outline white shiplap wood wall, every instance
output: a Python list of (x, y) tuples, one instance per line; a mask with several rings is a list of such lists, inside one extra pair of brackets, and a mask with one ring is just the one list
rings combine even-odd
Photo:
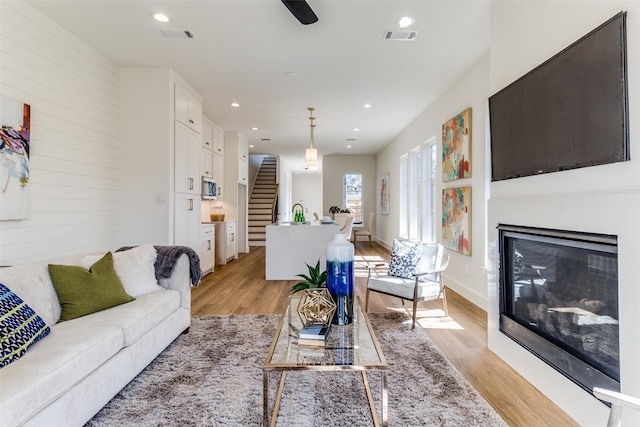
[(28, 220), (0, 222), (0, 265), (11, 265), (52, 258), (56, 256), (91, 251), (116, 249), (118, 241), (119, 218), (120, 164), (119, 74), (118, 67), (24, 2), (2, 1), (0, 5), (0, 91), (3, 95), (31, 104), (31, 143)]

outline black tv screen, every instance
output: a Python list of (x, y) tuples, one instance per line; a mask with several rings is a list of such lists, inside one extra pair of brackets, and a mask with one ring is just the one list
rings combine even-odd
[(492, 182), (520, 177), (629, 160), (629, 142), (626, 51), (626, 12), (621, 12), (567, 48), (489, 98), (491, 143)]

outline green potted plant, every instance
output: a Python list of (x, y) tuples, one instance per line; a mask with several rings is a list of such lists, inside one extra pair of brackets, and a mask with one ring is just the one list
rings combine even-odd
[(335, 218), (335, 214), (342, 213), (350, 213), (350, 210), (347, 208), (341, 208), (338, 206), (332, 206), (329, 208), (329, 212), (334, 220)]
[(291, 289), (291, 293), (295, 293), (304, 290), (304, 294), (301, 298), (298, 304), (297, 311), (303, 325), (307, 326), (313, 323), (321, 323), (326, 326), (330, 325), (336, 309), (336, 306), (326, 286), (327, 275), (326, 271), (320, 271), (320, 261), (319, 259), (314, 268), (307, 263), (308, 274), (302, 274), (296, 275), (306, 280), (296, 283)]
[(305, 263), (308, 269), (308, 274), (299, 274), (296, 276), (303, 278), (304, 280), (297, 283), (291, 288), (291, 293), (295, 293), (302, 290), (318, 288), (322, 288), (326, 287), (326, 281), (327, 275), (326, 271), (320, 271), (320, 261), (319, 259), (315, 267), (309, 266), (311, 265)]

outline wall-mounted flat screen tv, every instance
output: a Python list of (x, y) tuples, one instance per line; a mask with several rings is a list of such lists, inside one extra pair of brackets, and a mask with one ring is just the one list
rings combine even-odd
[(489, 98), (491, 143), (492, 181), (497, 181), (590, 166), (626, 161), (630, 159), (629, 148), (626, 48), (626, 12), (621, 12), (567, 48)]

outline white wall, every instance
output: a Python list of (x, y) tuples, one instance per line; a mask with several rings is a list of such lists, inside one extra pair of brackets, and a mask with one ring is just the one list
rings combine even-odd
[[(486, 125), (489, 72), (489, 56), (485, 55), (480, 61), (460, 78), (453, 86), (449, 88), (389, 145), (377, 155), (377, 170), (379, 176), (388, 171), (390, 175), (390, 215), (377, 215), (377, 225), (378, 239), (390, 245), (393, 239), (399, 235), (399, 178), (400, 156), (436, 136), (437, 162), (435, 201), (436, 222), (435, 226), (437, 241), (442, 242), (442, 208), (441, 201), (442, 189), (463, 186), (472, 186), (472, 233), (471, 237), (472, 253), (471, 257), (450, 250), (451, 260), (444, 279), (446, 285), (485, 310), (487, 309), (486, 266), (486, 204), (488, 180), (486, 149)], [(442, 124), (469, 107), (472, 107), (471, 178), (442, 183)]]
[[(636, 215), (640, 207), (640, 171), (634, 141), (637, 130), (635, 124), (640, 123), (640, 110), (637, 103), (640, 98), (640, 44), (640, 3), (612, 1), (521, 1), (515, 2), (492, 2), (491, 67), (491, 94), (499, 90), (592, 30), (622, 10), (628, 11), (627, 22), (631, 161), (492, 183), (487, 227), (490, 262), (489, 285), (488, 338), (489, 348), (504, 360), (583, 426), (606, 426), (607, 407), (498, 331), (497, 268), (497, 233), (494, 226), (503, 223), (618, 235), (620, 350), (621, 390), (640, 397), (640, 332), (637, 313), (640, 306), (640, 287), (637, 282), (637, 267), (640, 250), (640, 228)], [(640, 414), (634, 411), (626, 411), (623, 425), (640, 425)]]
[(370, 155), (328, 155), (323, 156), (322, 167), (322, 181), (323, 195), (322, 207), (324, 212), (320, 217), (329, 215), (328, 209), (332, 206), (344, 207), (343, 196), (343, 179), (345, 173), (358, 173), (362, 174), (363, 184), (363, 204), (362, 221), (368, 221), (369, 212), (376, 212), (379, 202), (377, 198), (378, 196), (376, 172), (376, 156)]
[[(322, 177), (320, 173), (295, 173), (292, 178), (292, 199), (293, 203), (301, 203), (304, 207), (306, 220), (310, 221), (314, 219), (313, 214), (315, 212), (322, 218)], [(291, 205), (288, 209), (291, 210)]]
[(174, 73), (168, 68), (123, 68), (121, 72), (121, 113), (122, 147), (121, 170), (120, 243), (123, 247), (148, 243), (159, 245), (173, 244), (174, 239), (174, 175), (173, 171), (174, 157), (174, 122), (173, 118), (174, 92)]
[(119, 74), (116, 66), (25, 3), (2, 1), (0, 5), (0, 90), (3, 95), (31, 104), (31, 143), (28, 220), (0, 222), (1, 247), (0, 265), (17, 264), (73, 253), (117, 248), (119, 227), (118, 213), (120, 180)]
[(263, 159), (268, 157), (272, 157), (271, 155), (255, 154), (250, 154), (248, 163), (249, 185), (248, 192), (250, 195), (253, 191), (253, 188), (255, 184), (259, 170), (262, 164)]
[(291, 209), (293, 203), (292, 198), (292, 170), (291, 165), (284, 161), (282, 157), (279, 157), (278, 178), (279, 187), (278, 206), (278, 220), (283, 222), (292, 220)]

